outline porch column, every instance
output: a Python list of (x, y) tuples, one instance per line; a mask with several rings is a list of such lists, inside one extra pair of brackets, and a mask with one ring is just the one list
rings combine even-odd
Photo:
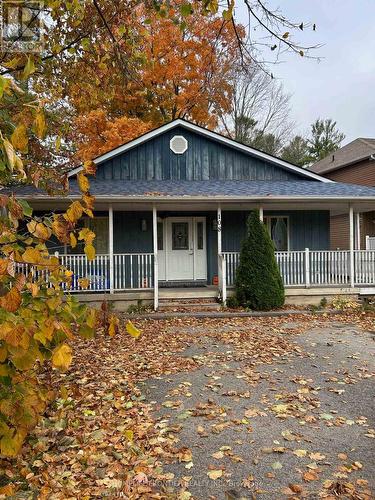
[(352, 205), (350, 203), (349, 210), (349, 229), (350, 257), (349, 262), (350, 260), (350, 287), (354, 287), (355, 282), (354, 255), (354, 213)]
[(158, 310), (158, 302), (159, 298), (158, 287), (158, 247), (157, 224), (157, 210), (155, 205), (153, 205), (153, 242), (154, 264), (154, 310)]
[(221, 206), (219, 203), (217, 210), (217, 237), (218, 251), (218, 255), (221, 255), (222, 251), (222, 236), (221, 231), (222, 219), (222, 215)]
[(222, 298), (224, 305), (226, 301), (226, 264), (224, 258), (222, 254), (222, 216), (221, 205), (219, 204), (217, 208), (217, 239), (218, 261), (218, 271), (219, 289), (221, 290)]
[(263, 206), (260, 206), (259, 209), (259, 218), (262, 223), (264, 220), (264, 213)]
[(111, 203), (109, 206), (108, 212), (108, 216), (109, 224), (108, 223), (109, 231), (108, 239), (109, 245), (109, 285), (110, 293), (113, 294), (114, 292), (114, 267), (113, 244), (113, 208)]
[(361, 249), (361, 234), (360, 217), (360, 213), (358, 212), (354, 215), (356, 215), (355, 225), (356, 233), (356, 249), (359, 250)]

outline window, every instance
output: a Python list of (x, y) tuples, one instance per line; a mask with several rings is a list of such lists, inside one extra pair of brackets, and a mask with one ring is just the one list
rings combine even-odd
[(201, 221), (197, 222), (197, 249), (202, 251), (204, 243), (203, 226), (203, 223), (204, 222)]
[(268, 230), (272, 240), (275, 246), (276, 251), (288, 251), (289, 247), (289, 221), (288, 217), (278, 216), (273, 217), (265, 217), (264, 222)]
[(172, 222), (172, 250), (189, 250), (189, 226), (188, 222)]
[(164, 226), (162, 222), (158, 222), (157, 225), (157, 246), (158, 250), (162, 251), (163, 250), (164, 234), (163, 232)]

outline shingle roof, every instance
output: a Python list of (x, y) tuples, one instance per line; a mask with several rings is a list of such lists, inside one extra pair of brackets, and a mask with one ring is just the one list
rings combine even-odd
[(313, 165), (309, 167), (309, 170), (319, 174), (324, 174), (337, 169), (341, 168), (345, 166), (368, 158), (375, 153), (375, 138), (358, 138), (339, 149)]
[[(92, 179), (89, 192), (98, 198), (115, 198), (132, 199), (148, 197), (158, 199), (164, 198), (169, 199), (177, 199), (185, 197), (209, 198), (255, 198), (270, 197), (275, 198), (284, 197), (349, 198), (347, 199), (362, 197), (375, 198), (375, 188), (342, 183), (324, 183), (317, 181), (249, 181), (215, 180), (190, 181), (182, 180), (149, 180), (145, 181), (119, 180), (110, 180)], [(30, 187), (26, 186), (16, 190), (18, 196), (29, 197), (37, 199), (45, 199), (46, 195)], [(72, 179), (70, 183), (69, 197), (80, 195), (76, 180)]]

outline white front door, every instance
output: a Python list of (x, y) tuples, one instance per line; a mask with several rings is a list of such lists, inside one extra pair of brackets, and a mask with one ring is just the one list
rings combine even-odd
[(204, 217), (171, 217), (166, 219), (165, 223), (166, 227), (165, 269), (166, 281), (182, 281), (205, 280), (207, 276), (206, 251), (206, 230)]

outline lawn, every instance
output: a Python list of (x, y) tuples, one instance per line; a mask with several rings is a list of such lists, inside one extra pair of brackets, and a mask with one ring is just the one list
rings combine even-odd
[(268, 498), (329, 498), (370, 499), (374, 490), (374, 444), (375, 432), (372, 376), (375, 368), (374, 316), (353, 313), (331, 316), (292, 316), (270, 318), (140, 320), (135, 323), (144, 332), (137, 341), (122, 332), (112, 339), (101, 333), (92, 341), (80, 341), (76, 348), (72, 368), (65, 374), (53, 373), (53, 383), (60, 396), (38, 427), (20, 459), (2, 462), (2, 485), (8, 484), (8, 493), (17, 491), (18, 498), (30, 498), (39, 492), (39, 498), (57, 499), (76, 498), (177, 498), (181, 499)]

